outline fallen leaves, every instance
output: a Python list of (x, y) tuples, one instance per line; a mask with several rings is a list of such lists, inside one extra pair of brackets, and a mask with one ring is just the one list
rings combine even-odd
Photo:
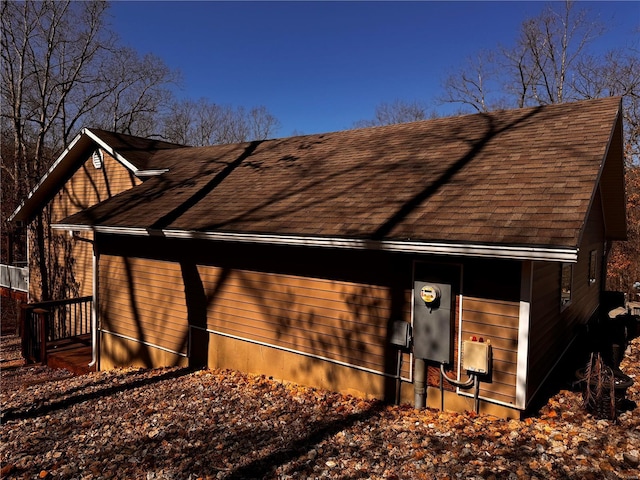
[[(67, 373), (34, 366), (2, 370), (2, 424), (0, 428), (0, 474), (5, 478), (138, 478), (155, 479), (296, 478), (475, 479), (562, 478), (639, 478), (640, 420), (636, 410), (622, 413), (617, 422), (597, 419), (581, 410), (579, 392), (564, 391), (550, 399), (537, 416), (516, 421), (488, 417), (391, 406), (321, 390), (277, 382), (268, 378), (221, 370), (191, 372), (178, 368), (149, 370), (127, 369), (70, 377)], [(635, 378), (640, 372), (640, 341), (635, 339), (621, 368)], [(630, 400), (640, 401), (638, 383), (628, 389)]]

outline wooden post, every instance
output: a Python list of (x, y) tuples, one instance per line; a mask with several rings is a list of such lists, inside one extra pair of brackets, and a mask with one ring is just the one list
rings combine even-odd
[(33, 310), (38, 318), (37, 322), (39, 327), (39, 342), (40, 344), (39, 357), (38, 361), (46, 365), (47, 359), (47, 350), (46, 346), (47, 340), (47, 317), (49, 312), (44, 309), (38, 308)]
[(20, 331), (21, 343), (22, 355), (24, 359), (28, 361), (28, 354), (27, 350), (29, 331), (26, 324), (28, 316), (27, 313), (28, 305), (24, 303), (19, 303), (19, 316), (18, 323)]

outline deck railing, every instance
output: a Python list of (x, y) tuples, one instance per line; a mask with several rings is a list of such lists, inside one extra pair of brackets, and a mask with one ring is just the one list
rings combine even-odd
[(48, 343), (85, 336), (91, 334), (91, 324), (92, 296), (27, 304), (23, 305), (21, 313), (22, 337), (22, 346), (24, 358), (29, 362), (46, 362)]

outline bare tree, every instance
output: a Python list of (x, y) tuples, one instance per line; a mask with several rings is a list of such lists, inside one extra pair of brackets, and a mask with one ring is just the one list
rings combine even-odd
[(555, 4), (546, 7), (540, 15), (526, 20), (521, 24), (520, 33), (514, 46), (497, 48), (493, 51), (482, 51), (443, 81), (444, 94), (438, 99), (443, 103), (453, 103), (470, 106), (476, 111), (485, 112), (501, 108), (551, 104), (583, 98), (574, 86), (574, 76), (592, 41), (604, 32), (603, 26), (591, 18), (587, 10), (576, 10), (573, 2), (566, 1), (561, 9), (554, 10)]
[(142, 136), (151, 136), (157, 133), (160, 115), (172, 101), (171, 87), (179, 84), (181, 79), (179, 73), (168, 68), (160, 58), (150, 54), (142, 56), (132, 49), (119, 47), (112, 50), (105, 58), (101, 69), (104, 73), (102, 84), (99, 89), (103, 94), (99, 109), (92, 109), (87, 121), (92, 125), (116, 132)]
[(626, 158), (628, 166), (635, 165), (640, 167), (640, 51), (636, 48), (631, 48), (627, 50), (619, 49), (608, 52), (602, 57), (592, 56), (585, 56), (578, 62), (572, 82), (572, 88), (580, 98), (595, 98), (607, 96), (621, 96), (623, 100), (623, 114), (625, 126), (624, 132), (625, 138)]
[(600, 24), (590, 18), (586, 10), (575, 11), (573, 2), (566, 1), (562, 11), (556, 11), (550, 6), (546, 7), (542, 14), (523, 23), (518, 47), (524, 52), (530, 74), (522, 79), (530, 84), (530, 100), (536, 104), (546, 104), (559, 103), (577, 98), (569, 79), (570, 73), (590, 42), (605, 32)]
[[(77, 85), (86, 82), (92, 65), (103, 45), (101, 35), (106, 4), (102, 2), (77, 3), (49, 1), (40, 2), (32, 1), (18, 2), (2, 1), (2, 31), (1, 35), (2, 63), (0, 86), (3, 100), (2, 115), (11, 120), (14, 156), (17, 162), (10, 169), (3, 163), (3, 173), (7, 173), (16, 184), (18, 194), (24, 194), (42, 172), (48, 160), (46, 153), (47, 146), (62, 138), (61, 120), (69, 113), (67, 103)], [(24, 175), (25, 168), (27, 175), (26, 183)]]
[(439, 100), (444, 103), (458, 103), (469, 107), (478, 112), (485, 112), (496, 109), (498, 101), (493, 99), (494, 92), (499, 88), (498, 81), (500, 75), (495, 61), (496, 53), (489, 51), (481, 51), (474, 57), (468, 58), (467, 63), (463, 68), (449, 74), (444, 82), (444, 94)]
[(265, 140), (272, 136), (280, 127), (280, 123), (278, 119), (268, 111), (265, 106), (259, 106), (250, 109), (246, 116), (246, 120), (249, 127), (249, 138), (246, 140)]
[[(36, 182), (50, 162), (53, 150), (64, 137), (61, 121), (69, 114), (68, 103), (76, 86), (87, 81), (87, 76), (103, 45), (101, 34), (104, 28), (103, 21), (107, 5), (103, 2), (93, 2), (73, 3), (69, 1), (17, 2), (3, 1), (1, 42), (2, 58), (0, 89), (3, 101), (2, 116), (9, 119), (13, 138), (13, 152), (2, 156), (2, 173), (8, 175), (14, 185), (12, 191), (14, 198), (2, 198), (14, 206)], [(47, 222), (46, 213), (38, 216), (34, 225), (35, 241), (33, 248), (37, 256), (42, 282), (42, 296), (46, 299), (51, 298), (48, 269), (50, 257), (47, 253)]]
[(640, 165), (640, 58), (636, 37), (636, 44), (600, 55), (590, 53), (591, 42), (604, 32), (603, 26), (591, 18), (587, 10), (576, 11), (572, 2), (565, 2), (562, 8), (555, 10), (556, 3), (546, 7), (541, 14), (522, 23), (519, 36), (514, 47), (497, 49), (493, 52), (480, 52), (476, 61), (471, 61), (445, 80), (442, 102), (453, 103), (482, 112), (499, 108), (541, 105), (608, 96), (621, 96), (625, 141), (625, 158), (627, 170), (627, 195), (629, 222), (629, 242), (615, 242), (610, 260), (610, 269), (619, 281), (614, 287), (631, 292), (632, 281), (639, 280), (622, 273), (623, 268), (634, 273), (640, 271), (640, 262), (637, 253), (640, 249), (640, 239), (636, 227), (637, 219), (634, 213), (639, 195), (638, 172)]
[(411, 102), (397, 99), (391, 103), (381, 103), (376, 108), (373, 120), (362, 120), (354, 123), (354, 127), (361, 128), (409, 122), (423, 120), (434, 116), (434, 114), (428, 114), (428, 109), (426, 105), (418, 101)]
[(162, 137), (169, 141), (196, 146), (202, 146), (216, 144), (241, 142), (253, 140), (264, 140), (275, 134), (280, 125), (279, 121), (263, 106), (255, 107), (247, 111), (241, 107), (236, 108), (215, 104), (206, 99), (202, 98), (196, 101), (190, 100), (175, 101), (171, 103), (163, 120)]

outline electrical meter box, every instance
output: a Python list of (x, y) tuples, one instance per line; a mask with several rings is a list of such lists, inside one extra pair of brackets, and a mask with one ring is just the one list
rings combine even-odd
[(482, 374), (488, 374), (490, 369), (491, 349), (490, 344), (482, 342), (466, 340), (468, 341), (463, 341), (462, 362), (462, 368), (467, 371)]
[(413, 310), (413, 345), (415, 357), (441, 363), (450, 363), (452, 356), (452, 324), (453, 320), (452, 313), (452, 288), (450, 284), (429, 282), (429, 281), (415, 280), (414, 285)]

